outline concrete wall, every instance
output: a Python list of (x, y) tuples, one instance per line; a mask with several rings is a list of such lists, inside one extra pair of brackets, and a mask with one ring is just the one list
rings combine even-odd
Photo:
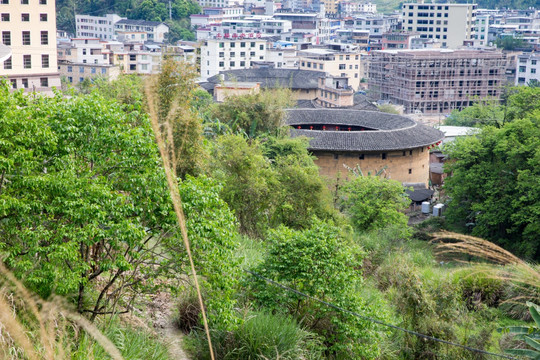
[[(351, 168), (359, 165), (365, 176), (371, 170), (372, 174), (387, 166), (386, 172), (387, 178), (399, 181), (403, 183), (423, 183), (428, 185), (429, 177), (429, 152), (426, 147), (409, 150), (397, 151), (392, 151), (386, 152), (386, 159), (382, 159), (382, 152), (366, 152), (362, 153), (358, 152), (334, 152), (336, 153), (313, 151), (313, 153), (316, 158), (315, 163), (319, 167), (319, 171), (322, 176), (331, 180), (336, 179), (338, 173), (341, 173), (340, 177), (343, 179), (350, 177), (347, 169), (343, 166), (344, 164)], [(359, 159), (363, 153), (365, 159)]]

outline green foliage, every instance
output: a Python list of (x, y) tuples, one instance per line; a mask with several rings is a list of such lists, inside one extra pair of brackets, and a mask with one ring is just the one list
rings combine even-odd
[(522, 47), (525, 45), (524, 41), (522, 38), (518, 38), (511, 36), (502, 36), (504, 37), (500, 37), (495, 40), (495, 45), (499, 48), (504, 49), (502, 50), (512, 51)]
[(276, 173), (279, 186), (274, 189), (277, 198), (276, 207), (272, 215), (272, 223), (275, 227), (280, 224), (294, 228), (302, 228), (308, 226), (313, 216), (323, 219), (333, 218), (337, 215), (331, 203), (331, 196), (328, 189), (319, 175), (319, 171), (307, 149), (308, 143), (307, 139), (278, 138), (270, 137), (262, 145), (264, 155), (271, 161), (272, 166)]
[[(238, 320), (234, 312), (236, 284), (239, 278), (237, 262), (234, 258), (238, 234), (234, 215), (226, 204), (220, 197), (221, 187), (215, 180), (202, 176), (195, 178), (188, 175), (185, 180), (180, 183), (180, 190), (193, 257), (203, 288), (208, 319), (213, 327), (219, 329), (229, 329), (235, 326)], [(172, 264), (179, 274), (189, 273), (189, 265), (184, 245), (172, 237), (166, 244)]]
[(453, 110), (450, 116), (445, 121), (445, 125), (456, 126), (465, 126), (472, 127), (480, 125), (490, 125), (503, 124), (505, 115), (503, 107), (499, 106), (498, 101), (492, 100), (487, 100), (483, 99), (483, 100), (475, 102), (474, 105), (468, 107), (460, 111), (458, 110)]
[(349, 215), (355, 228), (360, 231), (369, 231), (383, 228), (390, 225), (396, 225), (402, 228), (402, 237), (410, 234), (410, 230), (407, 226), (408, 218), (402, 212), (410, 203), (402, 185), (396, 181), (375, 176), (360, 176), (351, 180), (342, 187), (341, 192), (341, 206), (344, 212)]
[[(269, 248), (264, 262), (254, 269), (257, 273), (305, 293), (313, 297), (364, 315), (384, 319), (386, 315), (378, 304), (369, 304), (359, 297), (357, 290), (363, 285), (360, 269), (363, 254), (353, 243), (346, 241), (334, 225), (314, 219), (312, 227), (302, 231), (293, 230), (282, 226), (268, 234)], [(334, 358), (375, 358), (380, 352), (377, 343), (383, 333), (372, 323), (296, 294), (273, 286), (257, 278), (253, 278), (252, 288), (254, 297), (261, 306), (274, 312), (288, 314), (299, 320), (310, 330), (318, 334), (323, 338), (327, 356)]]
[[(140, 359), (151, 360), (167, 360), (171, 359), (166, 345), (162, 343), (158, 337), (142, 329), (136, 329), (120, 324), (119, 320), (114, 320), (106, 325), (100, 326), (104, 335), (111, 340), (121, 353), (124, 359), (129, 360), (136, 360)], [(70, 359), (75, 360), (99, 359), (100, 360), (111, 359), (108, 353), (84, 332), (78, 339), (72, 348), (76, 349), (70, 355)]]
[(503, 281), (489, 276), (485, 273), (467, 269), (462, 269), (454, 273), (454, 282), (460, 287), (463, 298), (470, 309), (476, 309), (483, 305), (496, 308), (502, 299), (504, 291), (504, 286)]
[(472, 229), (472, 234), (497, 243), (519, 255), (536, 259), (540, 258), (540, 247), (537, 240), (537, 235), (540, 230), (539, 212), (540, 194), (539, 172), (540, 168), (540, 112), (536, 111), (527, 119), (519, 119), (505, 125), (501, 128), (485, 127), (481, 133), (475, 137), (468, 137), (455, 142), (447, 148), (448, 156), (452, 161), (448, 162), (447, 169), (453, 175), (445, 180), (445, 190), (451, 199), (446, 215), (449, 222), (462, 226), (464, 230), (467, 222)]
[(174, 143), (174, 157), (173, 161), (177, 176), (183, 178), (187, 175), (197, 175), (203, 172), (204, 164), (207, 156), (203, 144), (203, 134), (202, 121), (196, 109), (192, 107), (193, 94), (196, 90), (195, 78), (197, 75), (193, 67), (183, 62), (178, 62), (168, 58), (161, 63), (161, 72), (152, 79), (150, 96), (148, 101), (154, 103), (159, 121), (166, 129), (170, 129), (170, 135)]
[(214, 176), (223, 184), (222, 197), (234, 211), (239, 221), (241, 232), (257, 236), (261, 235), (270, 224), (271, 211), (275, 205), (275, 190), (278, 185), (278, 181), (268, 159), (263, 156), (262, 151), (257, 141), (252, 141), (249, 145), (242, 136), (229, 135), (218, 138), (212, 151), (212, 165)]
[(534, 116), (535, 112), (540, 111), (540, 88), (536, 87), (515, 87), (509, 89), (507, 93), (507, 116), (508, 120), (521, 119), (530, 116)]
[(524, 341), (528, 348), (522, 349), (509, 349), (505, 352), (512, 355), (523, 356), (529, 359), (540, 359), (540, 306), (533, 303), (527, 302), (531, 316), (533, 319), (535, 324), (531, 326), (518, 326), (508, 327), (502, 330), (514, 335), (517, 340)]
[[(121, 294), (131, 287), (116, 289), (119, 282), (138, 276), (147, 263), (154, 261), (150, 238), (158, 245), (162, 234), (170, 230), (173, 219), (168, 194), (160, 167), (160, 163), (147, 118), (136, 112), (125, 113), (120, 106), (95, 94), (65, 99), (59, 96), (53, 98), (25, 97), (18, 93), (10, 93), (6, 85), (0, 88), (0, 213), (2, 218), (0, 250), (11, 268), (33, 290), (46, 297), (53, 292), (60, 294), (77, 294), (78, 311), (89, 310), (93, 317), (104, 311), (109, 300), (107, 293), (115, 291)], [(88, 299), (87, 288), (99, 278), (103, 279), (97, 298)], [(134, 287), (140, 286), (140, 281), (130, 281)], [(89, 309), (85, 309), (85, 301), (93, 305)]]
[(285, 110), (284, 109), (293, 105), (290, 89), (276, 89), (272, 90), (262, 90), (255, 94), (232, 96), (227, 97), (224, 102), (214, 107), (212, 113), (212, 117), (218, 119), (229, 126), (234, 133), (244, 134), (251, 138), (268, 133), (275, 134), (279, 128), (284, 125)]
[[(318, 339), (311, 333), (301, 328), (295, 320), (287, 316), (278, 314), (274, 315), (262, 312), (247, 314), (242, 324), (232, 332), (216, 331), (211, 332), (214, 354), (217, 359), (238, 360), (265, 359), (282, 359), (286, 360), (301, 359), (320, 359), (320, 344)], [(191, 333), (188, 343), (189, 350), (197, 360), (210, 359), (207, 340), (203, 331)]]
[(397, 108), (390, 104), (383, 104), (377, 106), (378, 110), (385, 113), (396, 114), (400, 115), (399, 114), (399, 110), (398, 112)]

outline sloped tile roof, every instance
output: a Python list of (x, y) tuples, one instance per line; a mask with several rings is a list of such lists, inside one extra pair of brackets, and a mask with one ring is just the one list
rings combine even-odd
[[(420, 124), (408, 118), (398, 115), (374, 111), (339, 109), (289, 109), (287, 113), (287, 124), (293, 127), (290, 131), (292, 137), (302, 136), (311, 138), (309, 148), (313, 151), (343, 151), (347, 152), (403, 150), (416, 148), (431, 145), (443, 139), (445, 134), (435, 128)], [(316, 124), (366, 127), (375, 130), (359, 131), (351, 131), (313, 130), (295, 129), (294, 126)]]

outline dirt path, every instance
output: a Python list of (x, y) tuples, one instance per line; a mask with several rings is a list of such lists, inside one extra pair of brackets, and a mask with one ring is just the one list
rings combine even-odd
[(183, 342), (184, 334), (176, 328), (173, 322), (172, 309), (174, 302), (169, 293), (163, 292), (158, 292), (153, 298), (148, 307), (148, 312), (154, 326), (156, 332), (163, 337), (163, 342), (167, 344), (172, 359), (177, 360), (190, 360), (189, 358), (183, 349)]

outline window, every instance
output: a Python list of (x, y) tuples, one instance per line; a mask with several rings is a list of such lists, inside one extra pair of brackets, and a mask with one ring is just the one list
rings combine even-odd
[(345, 70), (346, 68), (346, 64), (339, 64), (339, 70)]
[(403, 151), (402, 154), (402, 156), (406, 156), (406, 151)]
[(412, 157), (413, 152), (411, 149), (409, 152), (410, 157), (411, 155)]
[(10, 21), (10, 14), (8, 13), (3, 13), (1, 14), (0, 15), (0, 20), (3, 21)]
[(385, 160), (387, 157), (387, 153), (382, 153), (382, 160)]
[(412, 174), (412, 170), (410, 167), (408, 170), (409, 175), (410, 174)]
[(323, 70), (323, 64), (319, 64), (319, 69), (322, 70)]
[(136, 55), (129, 55), (129, 60), (132, 61), (136, 61)]
[(21, 14), (21, 21), (25, 22), (29, 22), (30, 20), (30, 15), (28, 13), (25, 13)]
[(255, 47), (256, 43), (255, 45), (255, 42), (251, 42), (250, 45), (250, 47)]
[(234, 61), (230, 61), (230, 66), (233, 67), (235, 66), (235, 62)]
[(68, 79), (69, 83), (73, 83), (73, 77), (68, 77)]
[(10, 56), (8, 59), (4, 61), (4, 65), (3, 66), (5, 70), (9, 70), (12, 69), (12, 59)]
[(364, 160), (365, 159), (365, 155), (364, 154), (360, 154), (359, 157), (360, 160)]
[(531, 60), (531, 65), (536, 65), (537, 64), (537, 60)]
[(241, 67), (245, 67), (245, 61), (240, 61), (240, 65)]
[(79, 67), (79, 73), (84, 73), (85, 72), (85, 68), (83, 67)]
[(255, 56), (255, 52), (251, 51), (253, 52), (250, 52), (250, 56)]
[(240, 52), (240, 57), (245, 57), (245, 54), (247, 53), (243, 52)]
[(67, 66), (67, 72), (71, 72), (69, 73), (73, 72), (73, 67), (71, 66)]
[(17, 83), (15, 79), (11, 79), (13, 80), (10, 80), (12, 85), (12, 88), (15, 89), (17, 88)]
[(219, 45), (220, 48), (224, 48), (224, 43), (222, 42), (220, 42)]
[(83, 82), (84, 80), (83, 76), (82, 78), (81, 76), (79, 79), (79, 82)]
[(231, 48), (234, 48), (235, 47), (235, 43), (233, 42), (231, 42), (230, 45)]
[(264, 46), (262, 43), (259, 48), (261, 49), (259, 50), (264, 50)]
[(2, 42), (3, 44), (8, 46), (11, 45), (11, 35), (10, 31), (3, 31), (2, 34)]
[(102, 68), (101, 70), (101, 74), (106, 74), (106, 68)]
[(23, 88), (27, 88), (29, 87), (29, 83), (27, 78), (23, 78), (22, 80), (22, 84)]
[(26, 69), (30, 69), (31, 67), (31, 55), (23, 55), (23, 67)]
[(41, 14), (40, 15), (40, 21), (43, 22), (44, 22), (48, 21), (48, 15), (45, 13)]
[(91, 73), (94, 74), (96, 73), (96, 68), (94, 67), (91, 68)]
[(29, 0), (21, 0), (21, 4), (24, 5), (28, 5), (29, 4)]
[(41, 87), (48, 87), (48, 78), (46, 77), (42, 77), (44, 78), (40, 78), (40, 83)]
[(230, 55), (231, 58), (235, 57), (235, 52), (231, 52)]
[(47, 4), (47, 0), (39, 0), (39, 4), (42, 5), (46, 5)]
[(338, 154), (334, 154), (334, 158), (336, 161), (339, 157), (339, 155)]
[(25, 45), (30, 45), (30, 32), (28, 31), (23, 31), (22, 34), (22, 44)]
[(48, 43), (48, 31), (41, 31), (41, 45), (48, 45), (49, 41)]
[(0, 4), (9, 4), (9, 0), (0, 0)]
[(49, 68), (49, 55), (47, 54), (43, 54), (42, 56), (41, 54), (42, 64), (42, 68)]
[(240, 45), (240, 47), (244, 48), (245, 46), (246, 48), (246, 43), (245, 42), (241, 42)]
[(136, 71), (137, 70), (136, 65), (137, 64), (130, 64), (130, 70), (132, 71)]
[(536, 69), (534, 68), (531, 69), (531, 74), (536, 74)]

